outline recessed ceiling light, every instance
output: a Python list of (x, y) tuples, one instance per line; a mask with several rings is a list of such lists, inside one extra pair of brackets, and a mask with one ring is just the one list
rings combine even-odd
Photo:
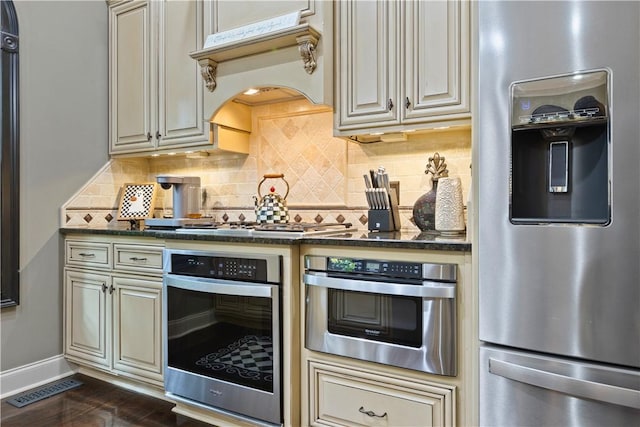
[(247, 95), (255, 95), (259, 93), (261, 91), (258, 89), (251, 88), (247, 90), (242, 94)]

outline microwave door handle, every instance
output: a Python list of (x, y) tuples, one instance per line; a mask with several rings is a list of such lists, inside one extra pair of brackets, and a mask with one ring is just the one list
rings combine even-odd
[(184, 289), (210, 293), (239, 296), (260, 297), (264, 297), (271, 298), (273, 294), (272, 285), (262, 285), (253, 283), (249, 283), (229, 281), (219, 281), (203, 280), (195, 278), (187, 278), (172, 276), (165, 277), (165, 281), (168, 286)]
[(560, 392), (579, 398), (585, 398), (633, 408), (640, 409), (640, 391), (612, 385), (567, 376), (506, 361), (489, 358), (489, 372), (502, 377), (538, 387)]
[(380, 282), (329, 277), (325, 275), (311, 274), (304, 274), (304, 283), (307, 285), (344, 290), (366, 292), (388, 295), (410, 296), (414, 297), (431, 298), (455, 298), (455, 285), (436, 282), (426, 281), (421, 282), (421, 285), (410, 285), (398, 283)]

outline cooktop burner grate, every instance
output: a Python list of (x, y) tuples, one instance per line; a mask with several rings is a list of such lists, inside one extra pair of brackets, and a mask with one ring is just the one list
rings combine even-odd
[(352, 223), (327, 223), (323, 224), (317, 223), (296, 223), (274, 224), (267, 223), (255, 225), (255, 229), (263, 231), (279, 231), (302, 232), (316, 231), (332, 229), (341, 230), (347, 229), (351, 227)]
[(186, 225), (175, 230), (178, 233), (226, 235), (276, 237), (276, 236), (291, 237), (298, 237), (312, 235), (338, 233), (343, 232), (351, 228), (352, 223), (284, 223), (280, 224), (247, 222), (233, 222), (202, 224)]

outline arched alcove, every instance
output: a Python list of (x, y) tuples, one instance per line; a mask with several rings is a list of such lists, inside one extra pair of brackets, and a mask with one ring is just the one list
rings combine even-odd
[(19, 233), (20, 229), (19, 214), (20, 199), (19, 188), (19, 95), (18, 72), (18, 20), (12, 0), (2, 0), (0, 13), (1, 39), (0, 97), (2, 105), (2, 109), (0, 129), (2, 134), (1, 183), (0, 247), (1, 287), (0, 307), (6, 307), (19, 305)]

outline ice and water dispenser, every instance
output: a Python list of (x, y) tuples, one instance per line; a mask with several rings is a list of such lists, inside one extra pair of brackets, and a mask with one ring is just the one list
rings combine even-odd
[(538, 224), (559, 223), (607, 225), (610, 221), (610, 152), (609, 74), (606, 70), (593, 71), (513, 83), (511, 89), (511, 184), (510, 221), (515, 224)]

